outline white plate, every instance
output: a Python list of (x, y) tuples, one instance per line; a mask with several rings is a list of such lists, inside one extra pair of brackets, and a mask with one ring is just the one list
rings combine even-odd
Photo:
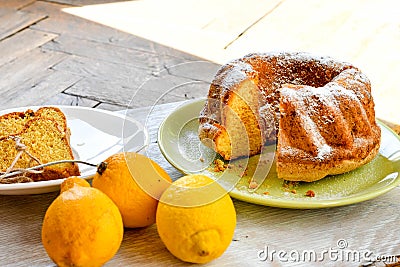
[[(123, 115), (109, 111), (99, 109), (73, 106), (55, 106), (61, 109), (66, 116), (68, 126), (71, 132), (70, 142), (75, 158), (84, 161), (97, 164), (113, 154), (122, 151), (136, 151), (148, 144), (148, 133), (141, 123)], [(38, 194), (57, 191), (60, 185), (64, 179), (33, 182), (28, 183), (6, 184), (0, 184), (0, 195), (17, 195)], [(89, 178), (95, 173), (96, 169), (87, 165), (79, 164), (82, 178)], [(24, 107), (0, 111), (0, 115), (16, 111), (24, 111), (28, 109), (37, 110), (39, 106)]]

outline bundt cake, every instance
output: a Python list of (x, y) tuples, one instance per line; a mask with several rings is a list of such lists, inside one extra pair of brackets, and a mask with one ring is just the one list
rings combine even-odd
[[(12, 164), (18, 153), (18, 142), (20, 142), (27, 152), (42, 163), (46, 163), (59, 160), (67, 160), (74, 159), (72, 151), (69, 142), (69, 131), (65, 116), (60, 109), (53, 107), (42, 107), (35, 112), (31, 109), (24, 112), (15, 112), (6, 114), (0, 117), (0, 158), (2, 159), (0, 165), (0, 172), (5, 172)], [(78, 166), (74, 163), (64, 163), (45, 167), (43, 172), (35, 174), (28, 173), (25, 175), (34, 181), (45, 180), (50, 180), (80, 175)], [(34, 166), (38, 164), (33, 158), (24, 152), (14, 165), (14, 169), (23, 168), (23, 169)]]
[(359, 69), (348, 63), (337, 61), (331, 58), (315, 56), (307, 53), (298, 53), (278, 52), (276, 53), (251, 54), (223, 65), (218, 71), (210, 87), (207, 101), (200, 115), (199, 137), (205, 145), (211, 147), (226, 160), (258, 154), (265, 144), (277, 142), (276, 160), (278, 177), (289, 181), (316, 181), (328, 175), (343, 173), (354, 169), (372, 160), (378, 152), (380, 143), (380, 129), (375, 120), (374, 104), (369, 80)]

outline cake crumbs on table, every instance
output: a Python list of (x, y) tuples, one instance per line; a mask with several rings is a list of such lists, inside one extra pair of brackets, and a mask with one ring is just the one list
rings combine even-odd
[(305, 194), (305, 196), (310, 197), (315, 197), (315, 192), (312, 190), (308, 190)]

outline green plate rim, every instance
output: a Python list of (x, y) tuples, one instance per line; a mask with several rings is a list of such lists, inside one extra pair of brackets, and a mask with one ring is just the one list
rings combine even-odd
[[(363, 191), (344, 197), (336, 199), (326, 199), (322, 200), (320, 199), (316, 200), (312, 198), (308, 198), (308, 201), (301, 201), (293, 199), (272, 198), (270, 197), (261, 199), (260, 197), (249, 198), (249, 194), (244, 195), (241, 191), (235, 188), (229, 192), (229, 195), (234, 198), (246, 202), (266, 206), (282, 208), (297, 209), (313, 209), (337, 207), (359, 203), (365, 201), (370, 200), (386, 193), (400, 185), (400, 169), (397, 172), (397, 177), (393, 179), (389, 184), (375, 191), (363, 193)], [(168, 115), (160, 124), (157, 135), (157, 143), (162, 154), (167, 161), (184, 175), (191, 174), (180, 167), (169, 155), (166, 148), (164, 146), (164, 141), (162, 135), (162, 133), (168, 120), (173, 115), (185, 108), (198, 104), (205, 101), (205, 98), (188, 101), (179, 106)], [(400, 136), (395, 133), (392, 129), (379, 120), (377, 119), (378, 124), (383, 127), (396, 137), (400, 144)], [(387, 178), (387, 176), (381, 179), (381, 181)]]

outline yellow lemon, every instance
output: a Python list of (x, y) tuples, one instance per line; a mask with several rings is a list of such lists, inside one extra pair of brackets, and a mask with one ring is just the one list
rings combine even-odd
[(90, 184), (85, 180), (81, 178), (74, 176), (72, 176), (63, 181), (63, 182), (60, 187), (60, 189), (61, 193), (68, 190), (69, 189), (77, 185), (79, 185), (83, 187), (90, 187)]
[(129, 228), (144, 227), (153, 224), (155, 220), (157, 204), (162, 192), (170, 185), (171, 179), (167, 173), (155, 162), (146, 156), (132, 152), (126, 152), (124, 153), (118, 153), (111, 156), (99, 165), (98, 170), (93, 179), (92, 183), (93, 187), (98, 188), (110, 197), (118, 207), (123, 219), (124, 226)]
[(202, 175), (189, 175), (179, 179), (172, 184), (163, 194), (158, 205), (156, 218), (157, 228), (160, 237), (167, 248), (172, 254), (183, 261), (195, 263), (206, 263), (222, 255), (231, 242), (236, 224), (236, 213), (232, 200), (225, 190), (217, 183), (209, 177)]
[(42, 230), (42, 243), (50, 258), (59, 266), (81, 266), (90, 267), (101, 266), (113, 257), (118, 250), (122, 241), (123, 235), (123, 227), (122, 218), (116, 205), (103, 193), (99, 190), (90, 187), (88, 183), (82, 179), (78, 178), (71, 178), (64, 181), (62, 185), (61, 193), (52, 203), (47, 210), (43, 221)]

